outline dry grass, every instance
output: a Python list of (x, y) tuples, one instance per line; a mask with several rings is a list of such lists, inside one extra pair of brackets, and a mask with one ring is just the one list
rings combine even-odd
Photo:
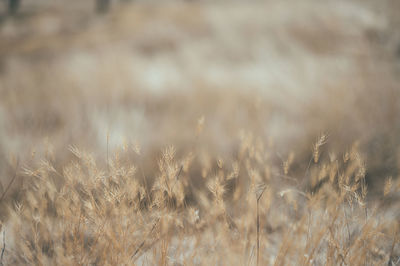
[(18, 176), (23, 179), (20, 196), (8, 204), (8, 217), (5, 230), (9, 244), (5, 258), (9, 264), (108, 264), (113, 265), (137, 263), (162, 264), (274, 264), (279, 265), (292, 264), (313, 265), (317, 264), (382, 265), (391, 260), (398, 260), (398, 218), (391, 216), (398, 206), (389, 198), (399, 194), (400, 182), (387, 181), (379, 201), (377, 196), (368, 201), (365, 177), (365, 163), (355, 147), (344, 157), (312, 163), (306, 178), (313, 184), (311, 188), (286, 176), (280, 165), (274, 165), (268, 153), (269, 146), (261, 142), (257, 143), (243, 138), (240, 150), (232, 158), (212, 159), (210, 173), (202, 178), (198, 169), (205, 169), (196, 150), (178, 156), (172, 146), (166, 148), (159, 156), (158, 169), (153, 170), (154, 181), (145, 180), (140, 171), (140, 165), (134, 166), (137, 159), (131, 158), (130, 145), (112, 155), (108, 167), (100, 167), (93, 156), (74, 147), (69, 148), (75, 158), (61, 169), (56, 169), (49, 161), (43, 160), (34, 168), (26, 168), (18, 171)]
[(384, 1), (380, 4), (356, 1), (255, 2), (251, 4), (226, 2), (214, 3), (135, 3), (113, 7), (113, 12), (100, 18), (90, 13), (87, 2), (64, 7), (44, 0), (39, 3), (27, 2), (17, 17), (3, 19), (0, 25), (0, 199), (0, 265), (400, 265), (400, 206), (398, 202), (400, 194), (400, 91), (396, 50), (398, 44), (396, 2)]

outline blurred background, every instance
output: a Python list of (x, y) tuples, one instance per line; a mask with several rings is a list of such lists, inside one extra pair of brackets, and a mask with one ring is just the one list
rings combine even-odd
[[(312, 144), (323, 131), (329, 135), (325, 156), (343, 152), (356, 143), (365, 154), (367, 162), (367, 180), (372, 191), (388, 176), (399, 176), (400, 157), (400, 2), (395, 0), (369, 1), (365, 0), (325, 1), (110, 1), (23, 0), (18, 3), (2, 0), (0, 4), (0, 167), (2, 188), (12, 177), (12, 158), (18, 157), (23, 165), (28, 165), (37, 158), (46, 158), (59, 168), (72, 156), (67, 147), (74, 145), (91, 152), (104, 163), (107, 151), (127, 146), (140, 147), (142, 158), (157, 158), (164, 145), (172, 144), (180, 151), (190, 150), (193, 145), (213, 156), (230, 157), (237, 151), (241, 136), (251, 134), (271, 144), (272, 154), (279, 160), (287, 157), (294, 150), (299, 169), (304, 168), (310, 157)], [(199, 123), (204, 126), (203, 135), (197, 135)], [(154, 172), (150, 162), (144, 171)]]

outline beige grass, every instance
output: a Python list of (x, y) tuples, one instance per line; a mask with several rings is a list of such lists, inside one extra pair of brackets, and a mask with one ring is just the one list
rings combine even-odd
[(112, 155), (108, 168), (100, 167), (93, 156), (74, 147), (69, 150), (75, 158), (61, 169), (56, 169), (50, 162), (43, 160), (34, 168), (24, 168), (18, 171), (18, 177), (23, 179), (20, 196), (8, 204), (8, 218), (4, 230), (8, 244), (4, 259), (9, 264), (85, 264), (116, 265), (137, 263), (160, 264), (253, 264), (257, 262), (261, 265), (270, 264), (282, 265), (291, 264), (313, 265), (330, 264), (368, 265), (384, 264), (399, 257), (397, 243), (398, 218), (388, 216), (397, 206), (391, 207), (387, 200), (399, 192), (400, 184), (388, 181), (380, 199), (367, 200), (367, 189), (365, 181), (365, 165), (356, 149), (352, 149), (346, 159), (324, 160), (312, 164), (306, 179), (327, 181), (315, 188), (308, 188), (289, 179), (278, 166), (274, 165), (263, 150), (268, 148), (267, 144), (250, 142), (231, 158), (223, 159), (224, 163), (212, 158), (211, 172), (202, 178), (196, 168), (201, 167), (197, 149), (178, 157), (174, 148), (168, 147), (160, 155), (158, 166), (151, 174), (155, 178), (152, 183), (143, 179), (129, 149), (123, 149)]
[(399, 136), (400, 93), (398, 75), (396, 3), (365, 1), (259, 1), (251, 3), (231, 2), (204, 2), (132, 3), (128, 5), (114, 5), (111, 13), (97, 18), (87, 3), (75, 3), (67, 7), (44, 1), (24, 4), (19, 17), (3, 19), (0, 23), (0, 262), (4, 265), (398, 265), (400, 261), (399, 230), (400, 161)]

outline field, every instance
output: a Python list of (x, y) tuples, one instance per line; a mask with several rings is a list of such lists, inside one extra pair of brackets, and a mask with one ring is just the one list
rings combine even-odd
[(0, 265), (400, 265), (400, 2), (395, 0), (299, 1), (114, 1), (108, 13), (95, 15), (92, 1), (75, 1), (25, 0), (15, 15), (7, 15), (4, 2), (0, 6)]

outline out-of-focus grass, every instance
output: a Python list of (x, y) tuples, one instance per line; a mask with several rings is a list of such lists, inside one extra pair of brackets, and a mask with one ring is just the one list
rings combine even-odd
[[(0, 155), (2, 194), (17, 171), (17, 176), (1, 203), (1, 215), (7, 243), (3, 260), (7, 264), (143, 264), (256, 264), (256, 196), (261, 187), (267, 187), (259, 203), (260, 264), (374, 264), (396, 262), (399, 256), (397, 235), (400, 153), (398, 136), (400, 132), (400, 90), (398, 76), (398, 42), (396, 2), (331, 1), (324, 3), (313, 1), (291, 2), (183, 2), (153, 3), (139, 2), (126, 5), (115, 5), (109, 14), (99, 17), (93, 15), (88, 3), (65, 5), (45, 2), (33, 3), (27, 1), (17, 17), (3, 19), (0, 25)], [(317, 140), (325, 132), (327, 139)], [(16, 170), (16, 157), (20, 163)]]

